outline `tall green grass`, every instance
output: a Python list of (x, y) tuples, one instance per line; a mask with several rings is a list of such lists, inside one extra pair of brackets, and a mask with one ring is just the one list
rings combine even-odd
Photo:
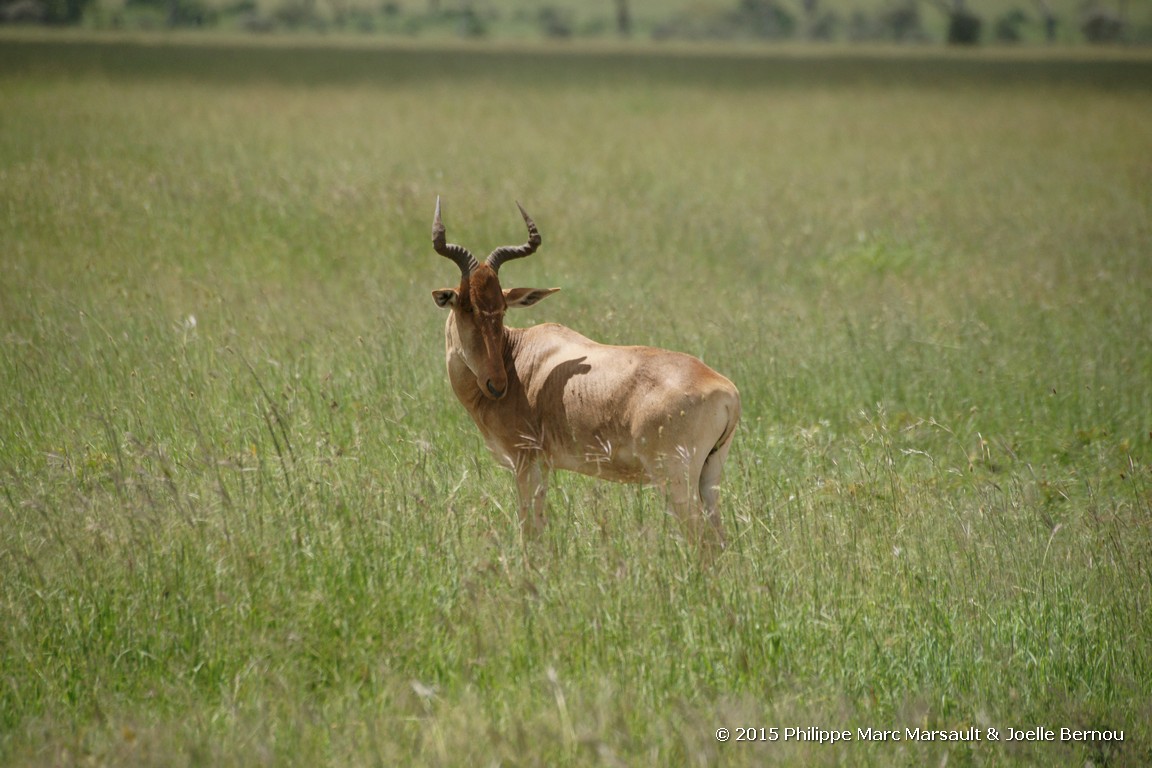
[[(0, 762), (9, 765), (548, 765), (979, 764), (1144, 764), (1152, 751), (1152, 578), (1152, 279), (1148, 63), (971, 58), (663, 57), (430, 50), (175, 47), (4, 42), (0, 85)], [(455, 273), (429, 246), (431, 203), (442, 195), (450, 238), (479, 251), (523, 238), (513, 200), (524, 202), (545, 237), (540, 254), (506, 269), (508, 283), (565, 288), (517, 321), (560, 321), (607, 342), (658, 344), (695, 353), (738, 383), (745, 414), (727, 470), (723, 511), (732, 546), (712, 564), (701, 564), (653, 492), (561, 475), (550, 495), (550, 526), (542, 542), (519, 541), (512, 479), (496, 466), (445, 382), (441, 314), (429, 296)], [(1124, 729), (1124, 743), (717, 743), (716, 727), (1032, 727)]]

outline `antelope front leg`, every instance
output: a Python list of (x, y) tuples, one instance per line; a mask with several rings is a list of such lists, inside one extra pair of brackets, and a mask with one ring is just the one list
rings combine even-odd
[(520, 459), (515, 466), (519, 503), (519, 515), (522, 533), (525, 539), (535, 539), (543, 532), (545, 521), (544, 512), (549, 470), (540, 459)]

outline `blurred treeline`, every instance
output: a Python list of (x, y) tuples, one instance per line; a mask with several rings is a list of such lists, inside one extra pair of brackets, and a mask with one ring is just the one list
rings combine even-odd
[(1152, 3), (1147, 0), (678, 0), (435, 0), (0, 0), (0, 25), (70, 25), (98, 29), (204, 28), (264, 33), (288, 31), (338, 32), (433, 38), (555, 39), (586, 38), (733, 40), (912, 43), (947, 43), (957, 45), (1034, 43), (1152, 44)]

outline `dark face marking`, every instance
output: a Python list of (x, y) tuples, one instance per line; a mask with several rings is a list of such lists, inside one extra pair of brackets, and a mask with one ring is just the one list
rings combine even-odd
[(476, 372), (478, 385), (483, 393), (491, 399), (500, 399), (507, 391), (507, 375), (504, 365), (504, 340), (503, 317), (506, 310), (506, 303), (496, 272), (485, 264), (479, 264), (461, 284), (459, 308), (461, 321), (471, 324), (480, 339), (477, 346), (483, 349), (483, 360)]
[(470, 303), (476, 311), (489, 314), (498, 313), (502, 315), (505, 309), (505, 304), (503, 294), (497, 274), (485, 264), (481, 264), (471, 272), (466, 281), (462, 281), (462, 288), (467, 295)]

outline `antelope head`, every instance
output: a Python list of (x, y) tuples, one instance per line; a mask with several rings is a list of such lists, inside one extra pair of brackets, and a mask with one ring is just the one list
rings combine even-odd
[(459, 268), (461, 275), (459, 287), (432, 291), (436, 305), (451, 310), (459, 339), (459, 354), (475, 377), (480, 393), (492, 400), (500, 400), (508, 392), (508, 335), (503, 323), (506, 309), (531, 306), (559, 289), (543, 289), (525, 288), (502, 289), (498, 275), (501, 265), (507, 261), (528, 256), (535, 252), (542, 241), (535, 224), (518, 202), (517, 206), (528, 228), (529, 238), (523, 245), (499, 247), (492, 251), (483, 263), (479, 262), (466, 247), (446, 242), (446, 231), (441, 219), (440, 201), (437, 197), (432, 232), (433, 247), (437, 253), (453, 261)]

